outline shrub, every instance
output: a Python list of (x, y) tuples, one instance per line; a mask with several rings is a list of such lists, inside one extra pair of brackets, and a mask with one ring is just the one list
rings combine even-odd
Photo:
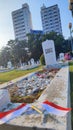
[(40, 58), (40, 61), (42, 65), (45, 65), (45, 59), (43, 53)]

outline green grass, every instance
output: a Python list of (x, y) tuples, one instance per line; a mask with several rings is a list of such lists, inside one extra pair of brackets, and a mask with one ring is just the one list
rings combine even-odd
[(24, 76), (27, 74), (34, 72), (38, 70), (38, 71), (44, 67), (42, 66), (40, 66), (33, 69), (27, 70), (14, 70), (7, 72), (1, 72), (0, 75), (0, 84), (10, 81), (19, 77)]
[[(71, 108), (73, 108), (73, 61), (69, 63), (70, 75), (70, 90), (71, 102)], [(72, 128), (73, 130), (73, 111), (71, 111), (71, 116)]]

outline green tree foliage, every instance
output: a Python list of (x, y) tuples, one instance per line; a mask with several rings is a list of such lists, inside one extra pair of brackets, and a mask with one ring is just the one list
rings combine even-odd
[(64, 53), (69, 52), (71, 52), (71, 41), (69, 40), (65, 40), (62, 46), (63, 49), (62, 49)]
[(5, 65), (6, 67), (7, 62), (10, 60), (14, 65), (18, 65), (19, 62), (26, 62), (32, 58), (34, 58), (35, 61), (39, 60), (41, 55), (42, 55), (43, 52), (42, 47), (42, 42), (48, 39), (49, 40), (54, 40), (56, 53), (56, 57), (60, 56), (59, 55), (59, 53), (64, 52), (64, 53), (69, 51), (71, 48), (68, 40), (65, 40), (63, 36), (62, 35), (58, 35), (58, 34), (54, 32), (51, 32), (47, 34), (27, 34), (28, 38), (28, 41), (19, 41), (16, 39), (17, 40), (12, 40), (8, 41), (8, 45), (7, 43), (6, 47), (2, 48), (0, 52), (0, 65)]
[(59, 53), (63, 52), (63, 48), (62, 48), (64, 40), (65, 41), (63, 36), (61, 35), (59, 35), (55, 32), (50, 32), (49, 34), (45, 34), (42, 39), (43, 39), (44, 42), (46, 39), (51, 40), (53, 40), (55, 45), (56, 55), (57, 58), (59, 54)]
[(35, 35), (36, 34), (28, 34), (28, 46), (29, 50), (31, 53), (31, 54), (30, 58), (34, 58), (35, 61), (39, 60), (42, 53), (43, 53), (42, 48), (42, 39), (43, 35), (39, 34)]
[(28, 56), (29, 58), (26, 48), (27, 48), (27, 44), (26, 41), (25, 41), (12, 40), (8, 41), (8, 43), (6, 47), (2, 48), (2, 49), (0, 53), (0, 65), (5, 65), (6, 66), (8, 61), (10, 60), (14, 65), (17, 65), (21, 60), (22, 64), (23, 62), (27, 62), (28, 60)]
[(27, 42), (25, 41), (21, 41), (15, 40), (17, 41), (13, 41), (12, 45), (10, 42), (11, 42), (10, 40), (8, 44), (11, 48), (11, 51), (13, 59), (15, 63), (19, 63), (21, 60), (22, 64), (23, 62), (27, 62), (28, 60), (28, 54), (26, 48), (28, 49), (27, 46)]
[(2, 66), (6, 67), (7, 65), (7, 63), (11, 57), (10, 48), (6, 46), (7, 47), (2, 48), (2, 49), (0, 53), (0, 66)]

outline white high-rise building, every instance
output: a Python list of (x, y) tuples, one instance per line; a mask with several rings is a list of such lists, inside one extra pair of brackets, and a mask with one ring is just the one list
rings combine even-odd
[(57, 34), (62, 34), (62, 29), (61, 25), (60, 12), (58, 6), (59, 5), (53, 5), (55, 6), (46, 7), (43, 3), (43, 6), (41, 8), (41, 17), (42, 21), (43, 31), (46, 33), (48, 33), (52, 31), (57, 32)]
[(14, 28), (15, 38), (19, 40), (27, 40), (27, 36), (26, 35), (31, 32), (30, 31), (32, 28), (32, 24), (31, 13), (29, 9), (29, 7), (27, 3), (26, 3), (21, 6), (23, 7), (17, 10), (12, 12), (13, 26)]

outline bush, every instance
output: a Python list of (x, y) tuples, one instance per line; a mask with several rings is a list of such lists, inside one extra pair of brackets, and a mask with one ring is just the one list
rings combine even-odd
[(40, 58), (40, 61), (42, 65), (45, 65), (45, 59), (43, 53)]

